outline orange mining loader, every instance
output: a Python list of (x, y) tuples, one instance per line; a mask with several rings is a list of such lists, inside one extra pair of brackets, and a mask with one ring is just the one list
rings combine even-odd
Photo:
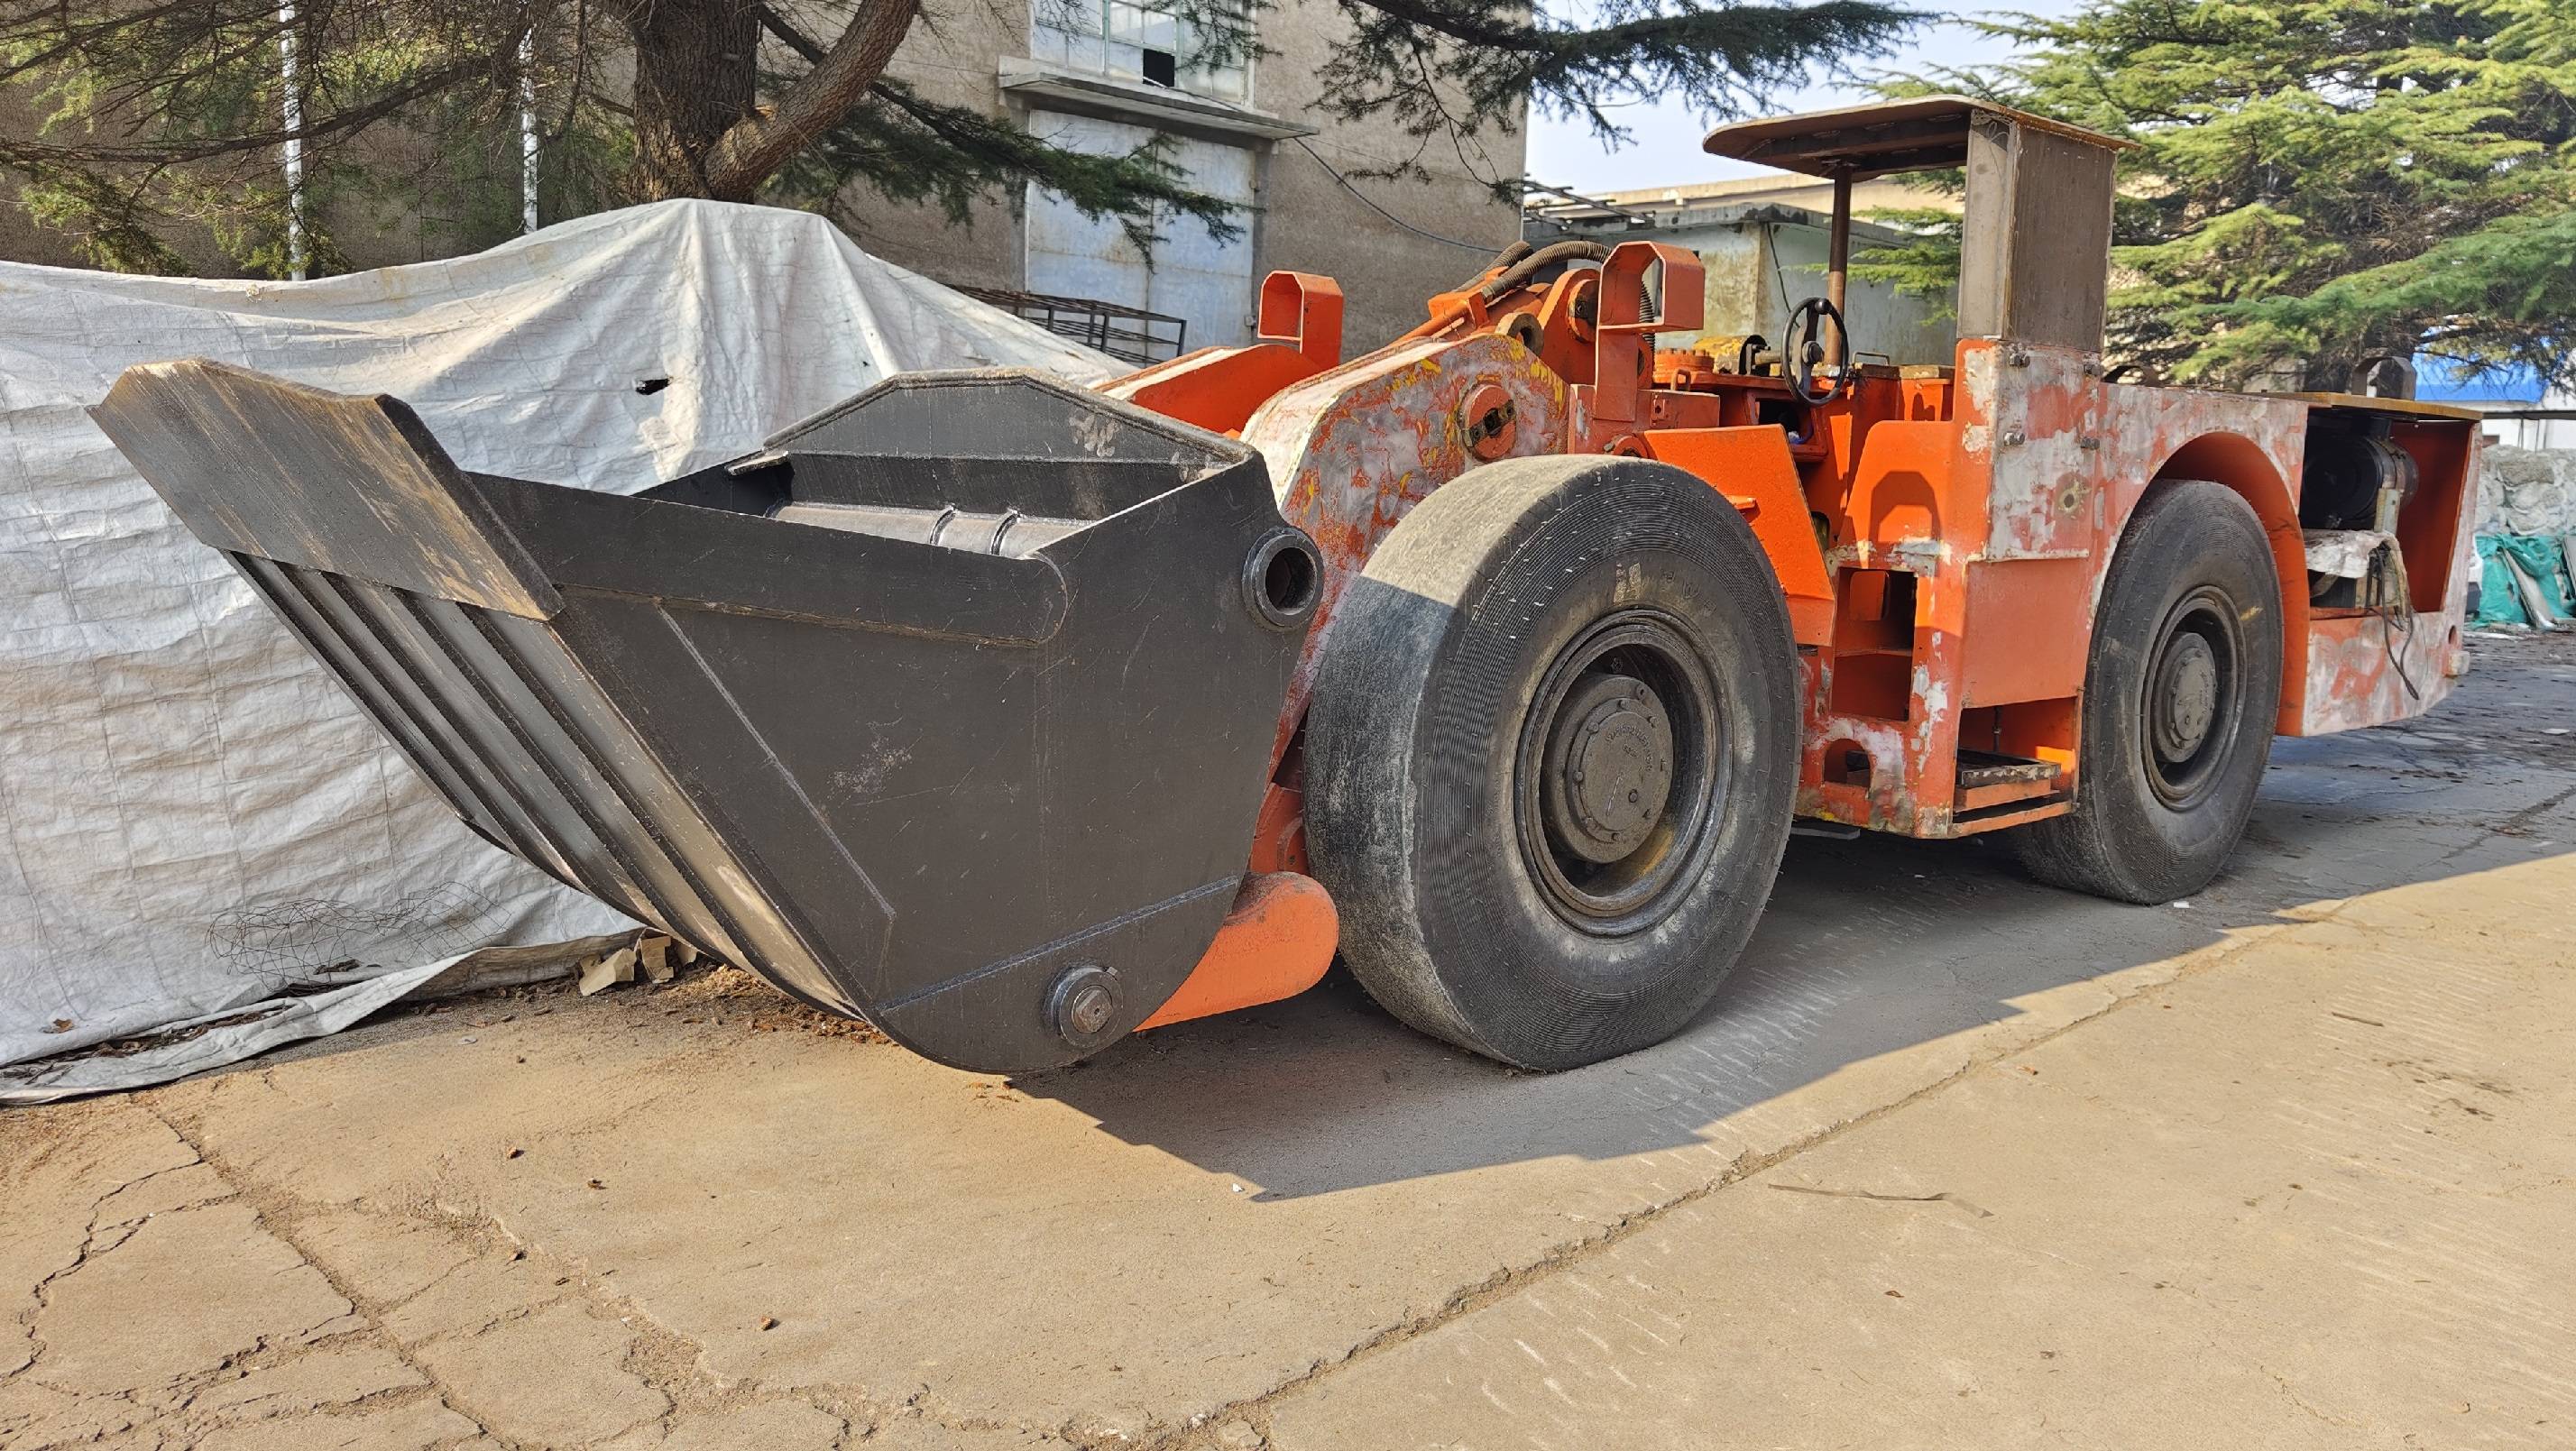
[[(475, 831), (638, 918), (941, 1061), (988, 1072), (1065, 1064), (1135, 1030), (1296, 994), (1338, 954), (1381, 1004), (1420, 1029), (1515, 1065), (1563, 1069), (1659, 1041), (1707, 1003), (1760, 914), (1795, 818), (1936, 838), (2001, 831), (2041, 879), (2131, 902), (2162, 902), (2210, 881), (2242, 834), (2274, 733), (2315, 735), (2428, 710), (2461, 670), (2474, 417), (2382, 396), (2227, 394), (2112, 382), (2100, 359), (2116, 140), (1955, 96), (1722, 127), (1708, 150), (1833, 179), (1838, 203), (1826, 292), (1797, 305), (1783, 340), (1700, 338), (1701, 263), (1662, 243), (1516, 245), (1394, 344), (1342, 361), (1339, 289), (1317, 276), (1274, 274), (1260, 291), (1260, 342), (1198, 352), (1088, 390), (1021, 373), (901, 377), (784, 432), (757, 454), (626, 497), (460, 471), (399, 401), (322, 393), (201, 362), (132, 370), (95, 416), (198, 536), (222, 550)], [(1964, 169), (1966, 213), (1955, 354), (1885, 366), (1849, 356), (1842, 313), (1851, 183), (1924, 169)]]

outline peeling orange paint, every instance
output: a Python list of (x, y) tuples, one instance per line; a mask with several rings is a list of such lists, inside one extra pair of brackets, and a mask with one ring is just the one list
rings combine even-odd
[[(1491, 455), (1629, 451), (1677, 463), (1726, 493), (1752, 522), (1792, 607), (1806, 707), (1798, 810), (1804, 815), (1919, 836), (1959, 836), (2063, 812), (2076, 800), (2085, 643), (2123, 528), (2145, 492), (2161, 479), (2211, 479), (2243, 495), (2266, 528), (2280, 580), (2286, 658), (2278, 730), (2312, 734), (2405, 719), (2439, 702), (2460, 670), (2475, 425), (2420, 408), (2407, 413), (2401, 440), (2426, 480), (2399, 531), (2417, 607), (2394, 632), (2381, 616), (2311, 614), (2296, 502), (2309, 426), (2320, 410), (2369, 408), (2372, 400), (2233, 394), (2108, 383), (2094, 354), (1987, 339), (1962, 340), (1948, 369), (1865, 367), (1835, 403), (1808, 407), (1781, 380), (1700, 351), (1654, 354), (1637, 290), (1642, 253), (1488, 299), (1472, 288), (1434, 300), (1432, 321), (1378, 353), (1266, 388), (1241, 431), (1269, 460), (1282, 513), (1314, 537), (1326, 561), (1323, 603), (1280, 720), (1272, 760), (1280, 782), (1295, 779), (1294, 744), (1338, 593), (1415, 504)], [(1698, 296), (1697, 259), (1669, 248), (1654, 254), (1667, 295)], [(1481, 418), (1508, 399), (1510, 435), (1468, 438), (1470, 395)], [(1983, 775), (1965, 802), (1960, 777), (1970, 762), (2021, 762), (2010, 782)], [(1264, 810), (1265, 859), (1277, 863), (1284, 819)], [(1986, 598), (1988, 617), (1971, 628), (1970, 598)], [(1295, 790), (1283, 784), (1277, 810), (1294, 814)]]

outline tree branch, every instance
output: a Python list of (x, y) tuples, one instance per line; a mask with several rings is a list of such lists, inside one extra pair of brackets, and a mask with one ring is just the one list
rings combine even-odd
[(177, 165), (277, 147), (290, 139), (312, 141), (343, 139), (385, 119), (415, 101), (440, 92), (465, 79), (489, 73), (493, 59), (477, 58), (423, 73), (359, 106), (332, 112), (292, 130), (281, 127), (212, 136), (197, 140), (121, 145), (63, 145), (38, 141), (0, 140), (0, 160), (18, 166)]
[(810, 65), (822, 65), (828, 56), (825, 47), (809, 37), (778, 13), (776, 6), (764, 4), (760, 9), (759, 17), (762, 27), (799, 55)]
[[(919, 13), (919, 0), (870, 0), (819, 62), (791, 85), (775, 106), (735, 124), (717, 143), (706, 167), (707, 186), (714, 196), (746, 200), (786, 160), (839, 121), (870, 93)], [(772, 17), (764, 6), (764, 24)]]

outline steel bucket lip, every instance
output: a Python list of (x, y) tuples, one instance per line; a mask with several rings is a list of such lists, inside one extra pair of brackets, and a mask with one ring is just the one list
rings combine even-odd
[[(528, 552), (562, 596), (588, 593), (680, 602), (718, 611), (964, 641), (1036, 646), (1056, 637), (1072, 608), (1063, 570), (1042, 551), (1021, 555), (970, 554), (945, 547), (665, 497), (623, 495), (486, 473), (475, 480), (486, 487), (495, 513), (520, 535)], [(862, 575), (900, 565), (1012, 583), (1022, 591), (1001, 623), (970, 628), (899, 616), (891, 611), (853, 613), (841, 597), (800, 607), (756, 603), (740, 577), (726, 578), (736, 553), (746, 566), (802, 553), (810, 563)], [(623, 519), (641, 530), (724, 533), (682, 571), (640, 568), (610, 553), (584, 556), (591, 539), (567, 527), (564, 516), (586, 515)]]
[[(1026, 367), (915, 370), (888, 377), (847, 398), (817, 410), (767, 435), (761, 447), (723, 466), (732, 467), (770, 452), (786, 450), (799, 438), (818, 431), (894, 393), (1014, 385), (1037, 388), (1075, 406), (1077, 410), (1110, 416), (1134, 430), (1169, 441), (1177, 451), (1166, 462), (1186, 466), (1194, 460), (1203, 472), (1213, 472), (1260, 456), (1259, 451), (1241, 440), (1206, 431), (1043, 370)], [(943, 448), (938, 456), (950, 458), (1004, 457), (998, 454), (980, 455), (971, 450), (977, 435), (967, 434), (958, 441), (968, 447)], [(891, 457), (925, 457), (921, 454), (887, 454)]]

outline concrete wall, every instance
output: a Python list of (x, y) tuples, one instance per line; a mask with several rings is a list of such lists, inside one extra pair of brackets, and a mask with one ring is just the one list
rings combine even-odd
[[(1801, 224), (1733, 222), (1707, 226), (1679, 226), (1645, 235), (1689, 248), (1701, 256), (1705, 272), (1705, 336), (1758, 333), (1776, 345), (1783, 339), (1788, 313), (1800, 299), (1825, 292), (1826, 231)], [(1875, 362), (1874, 354), (1901, 364), (1948, 364), (1955, 348), (1954, 323), (1926, 301), (1901, 295), (1887, 285), (1855, 279), (1849, 283), (1845, 310), (1856, 356)], [(1661, 340), (1663, 346), (1682, 346), (1676, 335)]]
[[(1626, 209), (1658, 213), (1698, 206), (1724, 205), (1793, 207), (1828, 216), (1833, 205), (1833, 185), (1825, 179), (1784, 172), (1712, 181), (1601, 191), (1583, 190), (1583, 195)], [(1897, 177), (1868, 179), (1854, 184), (1853, 195), (1854, 216), (1866, 222), (1874, 211), (1936, 209), (1956, 214), (1960, 209), (1959, 197)]]
[[(1348, 340), (1351, 351), (1382, 344), (1424, 320), (1426, 298), (1464, 282), (1519, 236), (1518, 202), (1498, 201), (1443, 142), (1419, 150), (1429, 180), (1353, 182), (1372, 202), (1417, 228), (1475, 246), (1460, 247), (1422, 237), (1380, 217), (1293, 141), (1273, 146), (1264, 177), (1260, 267), (1324, 272), (1339, 279), (1349, 300)], [(1320, 128), (1306, 143), (1345, 176), (1359, 168), (1386, 166), (1417, 154), (1417, 144), (1390, 124), (1346, 125), (1321, 114), (1318, 72), (1348, 28), (1330, 0), (1285, 0), (1264, 16), (1266, 42), (1281, 53), (1264, 59), (1256, 70), (1254, 99), (1261, 108)], [(1516, 183), (1522, 174), (1525, 140), (1518, 132), (1482, 135), (1468, 151), (1483, 176)]]
[[(1525, 234), (1536, 244), (1568, 237), (1608, 242), (1647, 238), (1688, 247), (1700, 255), (1706, 270), (1706, 335), (1758, 334), (1780, 342), (1789, 310), (1804, 297), (1823, 294), (1834, 187), (1823, 179), (1779, 173), (1765, 176), (1587, 193), (1588, 203), (1550, 196), (1534, 202)], [(1852, 278), (1847, 289), (1846, 311), (1857, 353), (1907, 364), (1948, 364), (1954, 356), (1956, 333), (1952, 298), (1940, 304), (1903, 295), (1884, 284)], [(1866, 220), (1871, 210), (1957, 209), (1957, 198), (1896, 179), (1875, 179), (1854, 186), (1853, 253), (1904, 240), (1896, 229)]]
[[(1194, 328), (1192, 346), (1249, 338), (1259, 277), (1278, 268), (1318, 272), (1337, 278), (1348, 296), (1347, 349), (1353, 353), (1389, 340), (1422, 320), (1424, 300), (1470, 276), (1519, 234), (1517, 205), (1497, 199), (1444, 145), (1422, 153), (1429, 180), (1353, 181), (1360, 193), (1412, 227), (1468, 246), (1432, 239), (1387, 219), (1336, 181), (1324, 163), (1344, 173), (1401, 162), (1417, 148), (1390, 125), (1343, 124), (1322, 113), (1319, 71), (1348, 29), (1331, 0), (1284, 0), (1261, 15), (1261, 41), (1275, 51), (1255, 63), (1250, 108), (1316, 130), (1303, 144), (1197, 132), (1183, 123), (1155, 123), (1180, 135), (1246, 147), (1255, 157), (1255, 204), (1245, 219), (1255, 248), (1234, 337), (1214, 337)], [(977, 205), (968, 228), (948, 230), (934, 208), (902, 207), (855, 186), (841, 201), (860, 221), (855, 234), (872, 252), (947, 282), (1016, 288), (1026, 286), (1025, 197), (996, 198)], [(938, 34), (917, 29), (899, 52), (892, 70), (932, 98), (1027, 122), (1033, 107), (998, 83), (999, 59), (1030, 54), (1030, 10), (1026, 0), (1000, 0), (941, 20)], [(1517, 132), (1481, 137), (1480, 168), (1487, 177), (1518, 178), (1524, 138)]]
[[(1845, 311), (1852, 334), (1854, 355), (1870, 362), (1869, 354), (1879, 354), (1899, 364), (1948, 364), (1953, 360), (1956, 338), (1955, 319), (1934, 314), (1942, 310), (1930, 301), (1902, 295), (1891, 286), (1854, 277), (1848, 282)], [(1783, 280), (1790, 302), (1825, 291), (1828, 232), (1820, 227), (1784, 225), (1767, 229), (1776, 276), (1772, 288), (1763, 294), (1766, 307), (1778, 309), (1764, 335), (1776, 338), (1787, 314), (1779, 300)], [(1857, 252), (1867, 242), (1856, 234), (1853, 248)]]
[[(859, 184), (837, 199), (852, 236), (872, 254), (950, 284), (1018, 289), (1022, 286), (1021, 198), (992, 194), (972, 202), (965, 225), (951, 224), (940, 205), (896, 203)], [(933, 5), (936, 26), (917, 23), (897, 52), (888, 74), (908, 83), (925, 99), (998, 117), (1009, 114), (998, 80), (997, 60), (1004, 55), (1026, 55), (1030, 28), (1029, 0), (981, 0), (977, 3)]]

